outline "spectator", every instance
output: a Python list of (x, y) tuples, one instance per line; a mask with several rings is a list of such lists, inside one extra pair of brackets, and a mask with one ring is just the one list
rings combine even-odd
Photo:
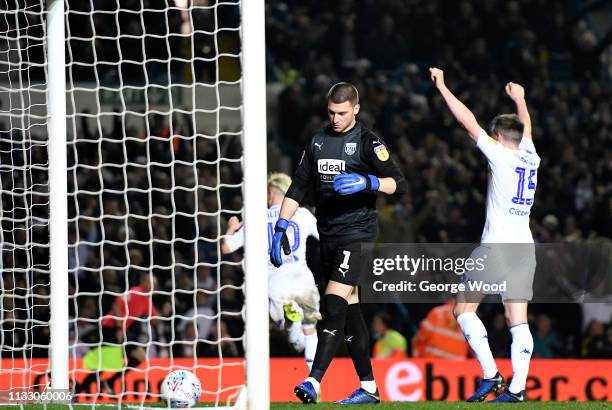
[(551, 318), (543, 314), (537, 317), (536, 326), (536, 330), (533, 335), (534, 343), (533, 357), (538, 358), (546, 358), (561, 357), (563, 350), (563, 346), (560, 339), (557, 334), (552, 328)]
[(209, 345), (207, 349), (207, 355), (215, 357), (219, 356), (219, 349), (223, 357), (237, 357), (241, 355), (241, 350), (238, 348), (237, 339), (231, 335), (225, 322), (222, 320), (217, 323), (217, 325), (211, 328), (211, 340), (212, 344)]
[(432, 358), (442, 358), (456, 360), (466, 359), (469, 353), (469, 346), (453, 315), (453, 307), (455, 302), (453, 298), (444, 304), (433, 308), (421, 323), (419, 329), (412, 342), (413, 357)]
[(197, 334), (195, 335), (198, 340), (205, 340), (209, 339), (212, 326), (214, 326), (215, 314), (213, 310), (209, 306), (209, 298), (208, 294), (202, 291), (198, 291), (196, 298), (196, 308), (191, 308), (184, 314), (185, 318), (177, 330), (179, 330), (182, 334), (186, 325), (195, 325), (197, 329)]
[(597, 359), (608, 359), (612, 358), (612, 326), (608, 326), (608, 330), (602, 321), (592, 320), (587, 327), (587, 331), (582, 344), (582, 356), (586, 358)]
[(406, 338), (399, 332), (393, 329), (391, 316), (385, 313), (381, 313), (373, 317), (372, 326), (373, 337), (376, 341), (373, 348), (372, 356), (375, 358), (407, 358), (407, 348), (408, 346)]

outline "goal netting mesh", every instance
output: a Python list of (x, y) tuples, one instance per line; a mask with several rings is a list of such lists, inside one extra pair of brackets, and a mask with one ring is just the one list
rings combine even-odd
[(10, 399), (10, 387), (18, 388), (25, 387), (31, 382), (30, 374), (37, 372), (44, 374), (46, 366), (38, 366), (31, 360), (35, 357), (47, 357), (49, 344), (49, 297), (50, 289), (48, 216), (49, 212), (47, 113), (45, 99), (46, 92), (43, 3), (32, 1), (27, 3), (2, 0), (0, 22), (0, 242), (2, 253), (0, 260), (0, 351), (2, 364), (0, 370), (2, 402)]
[[(234, 399), (244, 382), (244, 280), (241, 255), (221, 257), (220, 244), (227, 218), (243, 212), (242, 183), (240, 28), (240, 2), (215, 0), (69, 0), (65, 2), (67, 105), (68, 255), (70, 354), (70, 382), (78, 403), (147, 402), (159, 400), (159, 383), (170, 370), (185, 368), (197, 374), (203, 385), (202, 401), (223, 404)], [(0, 0), (0, 160), (1, 230), (0, 389), (44, 389), (49, 381), (49, 204), (47, 108), (46, 1)]]

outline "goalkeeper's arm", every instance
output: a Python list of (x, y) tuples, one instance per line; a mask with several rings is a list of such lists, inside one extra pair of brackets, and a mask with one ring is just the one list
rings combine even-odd
[(446, 86), (444, 80), (444, 72), (437, 68), (430, 68), (431, 79), (445, 100), (450, 110), (458, 121), (468, 132), (470, 136), (474, 141), (478, 141), (478, 138), (481, 128), (472, 112), (459, 100), (452, 93)]
[(286, 231), (289, 225), (289, 221), (294, 215), (299, 207), (300, 202), (311, 187), (312, 175), (312, 162), (310, 154), (310, 148), (304, 150), (297, 169), (292, 180), (292, 182), (284, 197), (279, 214), (279, 218), (275, 226), (273, 238), (270, 251), (270, 260), (275, 267), (279, 267), (283, 264), (281, 252), (281, 247), (285, 255), (290, 255), (291, 249), (287, 236)]
[(289, 220), (292, 218), (299, 207), (299, 202), (287, 196), (286, 195), (282, 202), (281, 209), (279, 215), (279, 219)]
[(312, 177), (312, 161), (310, 153), (310, 144), (303, 152), (298, 166), (292, 179), (292, 182), (286, 193), (280, 210), (279, 219), (290, 220), (294, 215), (304, 197), (311, 187)]

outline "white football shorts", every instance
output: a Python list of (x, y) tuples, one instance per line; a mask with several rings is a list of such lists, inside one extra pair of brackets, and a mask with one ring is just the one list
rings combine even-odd
[(533, 297), (533, 283), (536, 265), (535, 247), (534, 243), (499, 244), (491, 243), (483, 243), (473, 251), (470, 257), (475, 260), (479, 258), (483, 261), (484, 269), (475, 268), (465, 272), (462, 282), (466, 284), (467, 291), (477, 291), (483, 294), (500, 294), (503, 301), (530, 301)]
[(270, 304), (270, 315), (273, 321), (284, 328), (284, 313), (283, 306), (288, 303), (295, 301), (304, 313), (303, 324), (313, 324), (322, 319), (319, 311), (320, 303), (320, 297), (312, 273), (307, 266), (293, 266), (289, 264), (273, 272), (275, 273), (270, 277), (268, 289)]

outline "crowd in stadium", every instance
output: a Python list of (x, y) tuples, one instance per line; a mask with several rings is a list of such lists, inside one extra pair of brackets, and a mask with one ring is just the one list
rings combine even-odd
[[(79, 216), (78, 224), (70, 226), (69, 244), (79, 244), (69, 249), (69, 269), (75, 273), (71, 278), (71, 293), (87, 294), (103, 292), (100, 302), (87, 296), (74, 298), (73, 312), (78, 313), (81, 326), (76, 326), (74, 336), (80, 343), (95, 343), (99, 317), (110, 313), (116, 296), (139, 283), (141, 277), (151, 271), (160, 283), (157, 291), (179, 290), (173, 295), (157, 295), (152, 299), (159, 315), (167, 319), (161, 320), (150, 330), (141, 325), (142, 334), (150, 338), (136, 341), (141, 343), (152, 342), (151, 353), (158, 357), (167, 357), (171, 353), (181, 358), (195, 355), (216, 356), (220, 348), (226, 356), (240, 356), (244, 347), (237, 341), (243, 331), (241, 312), (243, 307), (242, 276), (238, 260), (219, 265), (217, 218), (213, 215), (221, 209), (238, 214), (241, 200), (235, 194), (240, 191), (240, 164), (222, 165), (217, 181), (215, 161), (218, 155), (214, 141), (204, 138), (170, 138), (170, 124), (176, 135), (194, 135), (187, 120), (182, 122), (187, 128), (181, 128), (175, 118), (152, 116), (149, 123), (151, 139), (139, 134), (127, 144), (125, 159), (118, 139), (126, 131), (118, 120), (102, 141), (106, 169), (101, 181), (97, 170), (78, 169), (69, 183), (69, 191), (77, 192), (76, 201), (69, 209), (71, 216)], [(86, 142), (95, 140), (87, 120), (82, 118), (82, 141), (73, 145), (80, 164), (91, 164), (97, 161), (97, 147)], [(240, 158), (240, 146), (235, 137), (221, 136), (220, 150), (225, 159)], [(210, 194), (218, 182), (236, 186), (220, 190), (219, 197)], [(107, 190), (100, 203), (95, 192), (102, 187)], [(197, 168), (176, 163), (188, 164), (200, 160)], [(124, 174), (120, 166), (123, 162), (130, 164)], [(171, 315), (179, 315), (180, 319), (172, 320)], [(105, 243), (98, 245), (103, 234)], [(88, 349), (83, 344), (80, 354)], [(145, 165), (148, 157), (153, 165)]]
[[(101, 340), (101, 320), (117, 306), (117, 297), (125, 296), (151, 272), (159, 285), (154, 291), (153, 303), (160, 318), (150, 329), (137, 320), (141, 333), (133, 342), (144, 346), (151, 341), (151, 357), (180, 356), (243, 356), (242, 334), (243, 278), (238, 262), (219, 264), (220, 209), (239, 215), (241, 207), (240, 143), (236, 135), (207, 136), (195, 132), (191, 116), (142, 115), (140, 125), (135, 127), (119, 115), (120, 107), (109, 108), (110, 124), (80, 107), (78, 97), (73, 121), (77, 134), (69, 136), (68, 211), (68, 256), (72, 353), (81, 358)], [(218, 34), (219, 46), (229, 50), (238, 34), (238, 2), (213, 9), (206, 0), (187, 13), (187, 2), (123, 1), (118, 12), (116, 2), (85, 3), (73, 1), (67, 2), (68, 81), (77, 86), (129, 84), (135, 86), (190, 82), (211, 83), (215, 81), (215, 26), (227, 29)], [(19, 346), (36, 345), (28, 355), (47, 357), (49, 340), (49, 284), (47, 152), (45, 142), (46, 124), (26, 124), (23, 130), (6, 115), (0, 122), (0, 154), (2, 194), (2, 289), (14, 296), (1, 300), (4, 313), (1, 323), (2, 356), (21, 357)], [(28, 13), (0, 22), (0, 31), (30, 39), (27, 47), (15, 41), (2, 42), (0, 52), (11, 60), (34, 63), (11, 71), (4, 67), (0, 81), (28, 81), (32, 84), (45, 82), (43, 46), (44, 29), (33, 7)], [(192, 66), (179, 59), (195, 58)], [(15, 165), (24, 167), (24, 173), (14, 172)], [(190, 47), (191, 32), (196, 47)], [(3, 111), (15, 108), (1, 104)], [(216, 166), (220, 155), (226, 159)]]
[[(612, 239), (612, 108), (612, 52), (610, 33), (598, 33), (583, 17), (582, 9), (600, 7), (601, 1), (580, 2), (514, 1), (451, 2), (439, 0), (302, 2), (290, 0), (266, 1), (268, 82), (280, 88), (274, 117), (269, 118), (269, 170), (292, 171), (307, 139), (326, 122), (325, 95), (331, 84), (342, 79), (356, 84), (361, 98), (360, 120), (387, 141), (409, 182), (411, 192), (393, 200), (380, 196), (380, 242), (478, 242), (484, 219), (484, 195), (487, 177), (486, 164), (430, 85), (425, 69), (434, 64), (447, 69), (449, 85), (482, 120), (514, 108), (502, 93), (505, 82), (512, 80), (525, 85), (534, 125), (534, 139), (543, 160), (531, 222), (536, 242), (575, 242)], [(72, 342), (90, 343), (102, 316), (110, 311), (116, 295), (135, 285), (152, 265), (160, 290), (153, 301), (162, 319), (152, 330), (150, 354), (157, 357), (178, 356), (242, 356), (243, 276), (238, 253), (221, 260), (219, 239), (228, 218), (241, 210), (240, 166), (230, 163), (215, 164), (218, 157), (240, 159), (241, 149), (239, 138), (221, 134), (217, 140), (195, 135), (188, 122), (173, 117), (151, 116), (141, 130), (128, 130), (119, 120), (101, 136), (83, 120), (81, 141), (71, 145), (69, 186), (70, 198), (70, 283), (71, 301)], [(535, 341), (534, 357), (612, 357), (612, 306), (608, 304), (532, 305), (530, 319)], [(364, 305), (375, 340), (373, 355), (427, 355), (422, 342), (435, 337), (425, 323), (443, 310), (433, 305)], [(508, 337), (500, 308), (483, 305), (482, 317), (491, 331), (491, 346), (496, 357), (508, 357)], [(272, 328), (272, 355), (295, 355), (276, 329)], [(195, 69), (205, 81), (214, 76), (207, 65)], [(20, 335), (4, 321), (3, 340)], [(41, 327), (34, 337), (44, 346), (49, 337)], [(16, 266), (11, 253), (3, 253), (3, 266)], [(12, 283), (5, 274), (5, 285), (25, 290), (27, 283)], [(109, 42), (96, 45), (109, 53), (118, 46)], [(178, 31), (181, 24), (179, 13), (169, 23)], [(89, 80), (92, 66), (75, 74)], [(458, 355), (468, 355), (466, 346), (453, 346)], [(97, 22), (99, 34), (114, 27)], [(76, 354), (81, 357), (89, 347), (78, 344)], [(212, 51), (204, 47), (195, 52), (204, 57)], [(442, 321), (453, 331), (457, 331), (455, 321)], [(201, 160), (196, 168), (179, 162)], [(152, 67), (153, 74), (163, 76), (162, 67)], [(236, 184), (237, 188), (217, 188), (218, 184)], [(111, 82), (111, 70), (99, 71)], [(179, 53), (180, 44), (171, 42), (173, 52)], [(8, 312), (22, 312), (5, 305)], [(192, 138), (173, 138), (172, 133)], [(2, 226), (7, 233), (15, 227)]]
[[(487, 1), (479, 2), (407, 1), (342, 1), (325, 4), (305, 4), (288, 0), (267, 2), (268, 81), (282, 84), (269, 141), (271, 168), (292, 170), (308, 138), (326, 122), (325, 95), (330, 85), (339, 80), (354, 82), (360, 92), (361, 105), (360, 120), (384, 138), (400, 162), (412, 191), (393, 202), (381, 195), (384, 210), (380, 214), (380, 242), (479, 242), (484, 216), (484, 198), (487, 176), (486, 163), (431, 86), (426, 69), (432, 65), (445, 68), (450, 86), (483, 122), (500, 112), (513, 112), (513, 104), (502, 92), (507, 81), (524, 83), (534, 125), (534, 141), (543, 160), (538, 179), (539, 183), (531, 219), (536, 242), (578, 242), (612, 237), (611, 211), (612, 149), (612, 112), (610, 108), (612, 57), (611, 33), (597, 33), (584, 17), (585, 11), (602, 6), (601, 2)], [(532, 305), (530, 318), (535, 340), (534, 357), (611, 357), (612, 305)], [(431, 306), (380, 306), (394, 317), (393, 324), (409, 341)], [(496, 357), (507, 357), (508, 335), (501, 310), (485, 305), (481, 309), (488, 328), (498, 329)]]

